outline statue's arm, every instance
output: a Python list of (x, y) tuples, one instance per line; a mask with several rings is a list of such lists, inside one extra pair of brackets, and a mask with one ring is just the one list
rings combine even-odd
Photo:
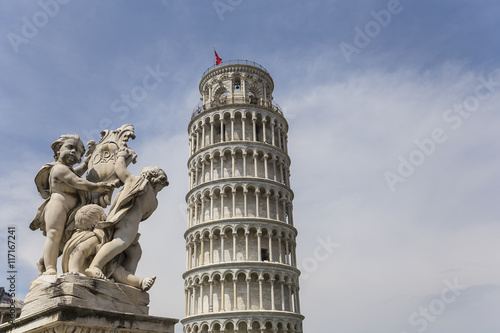
[(85, 162), (81, 164), (73, 169), (75, 173), (79, 176), (81, 176), (85, 173), (88, 168), (88, 161), (83, 161)]
[(84, 157), (84, 162), (78, 166), (74, 168), (74, 172), (79, 176), (81, 176), (87, 171), (89, 162), (93, 152), (94, 152), (96, 145), (94, 140), (91, 140), (87, 142), (87, 150)]
[(133, 180), (134, 176), (127, 168), (126, 162), (126, 158), (123, 154), (119, 154), (116, 161), (115, 166), (115, 170), (116, 174), (120, 180), (124, 183), (125, 183), (129, 182)]
[(103, 193), (107, 191), (111, 190), (115, 187), (113, 185), (109, 185), (103, 182), (95, 183), (90, 182), (78, 176), (67, 167), (65, 166), (55, 166), (52, 172), (52, 176), (54, 179), (64, 183), (76, 189), (81, 190), (95, 192), (99, 192)]

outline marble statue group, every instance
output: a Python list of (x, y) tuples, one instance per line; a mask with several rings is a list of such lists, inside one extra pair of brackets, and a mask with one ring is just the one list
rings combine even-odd
[[(29, 227), (33, 230), (40, 229), (46, 237), (42, 255), (37, 264), (40, 275), (57, 275), (57, 259), (62, 255), (62, 273), (75, 274), (83, 274), (89, 277), (123, 283), (140, 289), (144, 291), (149, 290), (155, 281), (155, 276), (143, 278), (134, 275), (142, 252), (139, 242), (139, 224), (150, 216), (158, 206), (157, 193), (169, 184), (166, 173), (158, 167), (145, 167), (138, 176), (132, 174), (127, 168), (128, 164), (136, 162), (137, 154), (127, 146), (127, 140), (135, 138), (133, 125), (124, 125), (115, 130), (103, 130), (98, 144), (91, 140), (87, 144), (87, 150), (78, 135), (63, 135), (51, 145), (55, 162), (44, 164), (34, 179), (39, 193), (45, 201), (39, 208)], [(120, 189), (111, 203), (113, 192), (116, 187)], [(111, 205), (107, 214), (103, 209)]]

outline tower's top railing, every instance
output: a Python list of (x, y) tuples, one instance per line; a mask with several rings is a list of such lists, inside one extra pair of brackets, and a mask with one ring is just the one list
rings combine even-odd
[(210, 67), (203, 73), (202, 77), (207, 73), (212, 70), (218, 67), (226, 65), (230, 65), (237, 64), (253, 66), (261, 69), (267, 73), (268, 75), (269, 73), (264, 67), (257, 63), (252, 61), (238, 59), (236, 60), (230, 60), (221, 62), (219, 65), (214, 65)]

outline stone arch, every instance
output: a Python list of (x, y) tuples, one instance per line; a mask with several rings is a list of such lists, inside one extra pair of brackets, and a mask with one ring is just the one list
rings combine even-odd
[(270, 186), (268, 194), (270, 198), (269, 201), (270, 201), (269, 206), (269, 217), (278, 221), (280, 217), (279, 212), (279, 198), (278, 189), (274, 186)]
[(272, 143), (272, 131), (271, 127), (273, 126), (272, 124), (272, 120), (271, 116), (267, 115), (266, 114), (263, 118), (263, 126), (265, 126), (265, 136), (263, 136), (263, 142), (265, 142), (269, 144)]
[(243, 164), (247, 162), (243, 160), (243, 155), (246, 154), (245, 148), (240, 146), (235, 146), (232, 153), (235, 155), (235, 163), (234, 168), (235, 173), (232, 177), (244, 177), (244, 170), (246, 169), (246, 165)]
[(253, 140), (253, 124), (252, 120), (253, 118), (253, 114), (251, 111), (245, 110), (242, 115), (242, 120), (245, 124), (245, 129), (243, 137), (247, 140)]
[(211, 189), (209, 188), (204, 188), (200, 190), (200, 200), (202, 201), (200, 207), (201, 211), (200, 212), (200, 223), (209, 221), (210, 219), (210, 195)]
[(213, 157), (214, 168), (212, 172), (213, 172), (214, 179), (218, 179), (223, 178), (221, 173), (220, 166), (221, 159), (223, 155), (222, 154), (220, 148), (218, 148), (213, 151)]
[(261, 330), (260, 330), (262, 326), (260, 320), (256, 319), (253, 319), (251, 323), (251, 326), (252, 332), (261, 332)]
[(212, 322), (211, 327), (211, 332), (214, 333), (220, 333), (222, 327), (221, 323), (217, 320), (216, 320)]
[(237, 242), (236, 243), (236, 252), (235, 257), (236, 261), (246, 261), (246, 241), (245, 237), (246, 231), (245, 227), (241, 226), (237, 226), (234, 230), (237, 236), (236, 237)]
[(264, 330), (270, 332), (274, 330), (275, 326), (272, 320), (269, 319), (267, 320), (263, 323), (263, 327), (266, 329)]
[(233, 191), (235, 191), (235, 195), (234, 197), (236, 202), (235, 211), (235, 216), (233, 217), (244, 217), (245, 215), (244, 208), (242, 204), (244, 201), (245, 184), (244, 184), (239, 183), (234, 185)]
[(231, 157), (232, 151), (232, 147), (223, 147), (225, 148), (221, 149), (220, 155), (221, 173), (221, 177), (219, 178), (228, 178), (232, 177), (232, 161)]
[[(257, 249), (258, 247), (257, 235), (259, 231), (259, 229), (255, 226), (253, 225), (248, 228), (248, 237), (249, 249)], [(258, 255), (257, 251), (249, 251), (248, 256), (248, 260), (251, 261), (257, 261), (258, 259)]]
[(286, 322), (282, 320), (280, 320), (277, 322), (276, 329), (277, 327), (277, 332), (275, 333), (284, 333), (288, 332), (286, 330)]
[(236, 308), (239, 310), (246, 310), (247, 308), (247, 302), (246, 283), (247, 275), (246, 271), (242, 270), (239, 270), (235, 275), (237, 283), (236, 282), (237, 287), (236, 296)]
[(236, 324), (237, 329), (238, 327), (238, 332), (247, 332), (248, 330), (248, 324), (246, 320), (242, 319), (240, 319)]
[(233, 112), (234, 117), (236, 117), (236, 115), (238, 115), (243, 119), (245, 118), (246, 114), (248, 111), (244, 109), (235, 109)]
[(212, 196), (213, 200), (213, 204), (212, 219), (215, 220), (222, 218), (221, 214), (221, 210), (220, 203), (221, 195), (223, 195), (221, 188), (221, 186), (217, 185), (212, 188), (211, 191)]
[(227, 103), (228, 90), (227, 89), (224, 85), (220, 84), (219, 87), (216, 88), (213, 94), (213, 98), (214, 106), (225, 104)]
[(201, 143), (200, 148), (206, 147), (207, 146), (211, 143), (210, 140), (210, 117), (205, 117), (199, 120), (201, 120), (199, 124), (199, 128)]
[(221, 119), (223, 119), (228, 124), (230, 124), (230, 120), (232, 116), (232, 110), (221, 110)]
[(259, 142), (263, 142), (264, 140), (263, 136), (264, 130), (263, 131), (262, 119), (265, 117), (259, 112), (258, 112), (254, 114), (255, 124), (255, 129), (256, 133), (255, 141)]
[(253, 184), (249, 184), (247, 188), (247, 217), (256, 217), (257, 203), (257, 195), (258, 195), (257, 191), (257, 187)]
[(231, 140), (243, 140), (243, 123), (242, 125), (243, 114), (244, 113), (239, 110), (235, 110), (232, 114), (231, 120), (232, 124), (231, 126), (232, 126)]
[(225, 322), (224, 327), (224, 333), (234, 333), (235, 329), (234, 323), (230, 320), (229, 320)]
[[(261, 88), (257, 85), (253, 83), (252, 83), (247, 87), (249, 99), (250, 104), (258, 104), (260, 100), (262, 97), (262, 92)], [(255, 101), (252, 100), (252, 95), (255, 99)]]
[(232, 184), (223, 184), (221, 187), (220, 193), (221, 213), (221, 218), (230, 218), (232, 217), (231, 212), (232, 214), (232, 193), (233, 189), (231, 185)]
[(215, 263), (220, 263), (222, 259), (221, 248), (221, 237), (223, 234), (222, 228), (219, 226), (217, 226), (212, 229), (213, 244), (213, 248), (212, 257), (213, 255), (212, 262)]
[[(200, 333), (208, 333), (209, 331), (209, 327), (210, 327), (208, 323), (208, 322), (205, 321), (200, 324)], [(203, 311), (202, 312), (203, 314)]]

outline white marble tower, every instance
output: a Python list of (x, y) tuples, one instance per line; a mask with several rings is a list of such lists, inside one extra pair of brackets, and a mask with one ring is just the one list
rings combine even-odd
[(238, 60), (225, 62), (210, 68), (203, 74), (199, 86), (202, 101), (195, 109), (188, 127), (190, 147), (189, 170), (189, 191), (186, 197), (188, 208), (188, 224), (186, 234), (187, 268), (184, 274), (186, 299), (185, 317), (182, 321), (184, 333), (204, 332), (245, 333), (303, 333), (299, 296), (299, 271), (296, 266), (296, 241), (297, 231), (293, 224), (292, 203), (293, 193), (290, 187), (289, 175), (290, 159), (287, 152), (287, 137), (288, 125), (279, 106), (273, 100), (274, 82), (267, 70), (253, 62)]

